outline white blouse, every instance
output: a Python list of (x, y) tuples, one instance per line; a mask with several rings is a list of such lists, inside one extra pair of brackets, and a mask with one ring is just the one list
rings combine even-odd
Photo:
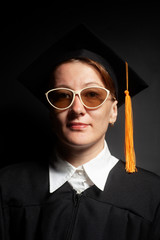
[(52, 162), (49, 167), (49, 173), (50, 193), (54, 192), (66, 182), (68, 181), (71, 186), (79, 193), (83, 192), (85, 190), (89, 187), (93, 185), (96, 185), (99, 189), (103, 191), (110, 171), (116, 164), (119, 160), (110, 154), (110, 152), (107, 144), (105, 140), (104, 144), (104, 148), (95, 158), (84, 164), (76, 168), (68, 162), (63, 160), (57, 155), (56, 154), (57, 160), (58, 161), (54, 161), (54, 165), (53, 167)]

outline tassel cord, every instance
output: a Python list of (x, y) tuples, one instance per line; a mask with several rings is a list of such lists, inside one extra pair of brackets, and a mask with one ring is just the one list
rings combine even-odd
[(129, 94), (128, 87), (128, 65), (126, 61), (126, 89), (128, 90), (125, 90), (125, 153), (126, 163), (126, 167), (125, 167), (127, 172), (132, 173), (136, 171), (137, 171), (135, 164), (136, 159), (135, 154), (133, 136), (133, 118), (132, 107), (131, 98)]

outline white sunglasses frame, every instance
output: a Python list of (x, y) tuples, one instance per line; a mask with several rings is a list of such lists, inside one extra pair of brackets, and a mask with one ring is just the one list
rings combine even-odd
[[(58, 110), (65, 110), (71, 107), (74, 102), (76, 94), (77, 95), (78, 95), (81, 102), (84, 107), (88, 109), (94, 109), (98, 108), (104, 104), (108, 98), (108, 97), (110, 93), (111, 92), (107, 89), (103, 87), (98, 86), (95, 86), (91, 87), (86, 87), (80, 90), (75, 91), (71, 89), (67, 88), (62, 88), (64, 87), (59, 88), (55, 88), (51, 89), (45, 93), (45, 95), (47, 99), (47, 100), (52, 107)], [(87, 89), (91, 89), (89, 88), (97, 88), (105, 90), (107, 93), (105, 100), (99, 105), (95, 107), (89, 107), (84, 104), (80, 94), (83, 90)], [(68, 90), (72, 92), (73, 94), (73, 98), (69, 106), (68, 106), (64, 108), (59, 108), (53, 105), (50, 101), (48, 97), (48, 94), (53, 91), (58, 90), (63, 90), (61, 89), (66, 90)]]

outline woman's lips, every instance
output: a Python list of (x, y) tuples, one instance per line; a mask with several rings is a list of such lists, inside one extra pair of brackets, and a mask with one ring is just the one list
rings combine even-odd
[(72, 123), (68, 123), (67, 126), (69, 128), (75, 130), (79, 130), (87, 128), (89, 125), (90, 124), (87, 124), (79, 122), (70, 122)]

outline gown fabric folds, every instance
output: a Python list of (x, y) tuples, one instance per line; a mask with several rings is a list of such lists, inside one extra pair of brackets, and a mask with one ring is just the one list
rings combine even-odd
[(107, 180), (104, 191), (100, 190), (94, 185), (86, 190), (81, 194), (77, 194), (75, 190), (67, 182), (61, 187), (53, 193), (49, 193), (49, 178), (48, 163), (18, 163), (0, 170), (0, 240), (9, 240), (13, 239), (20, 240), (87, 240), (91, 239), (96, 240), (160, 240), (160, 177), (145, 170), (139, 168), (137, 173), (130, 174), (126, 173), (123, 161), (120, 160), (111, 171)]

